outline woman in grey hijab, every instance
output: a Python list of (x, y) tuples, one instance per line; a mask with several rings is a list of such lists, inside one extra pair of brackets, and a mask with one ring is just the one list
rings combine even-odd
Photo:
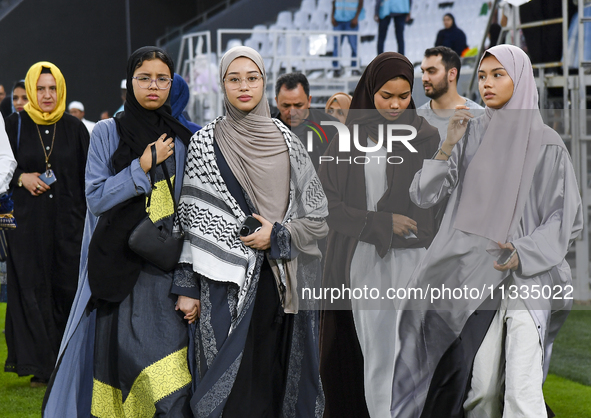
[[(317, 311), (300, 311), (297, 289), (313, 285), (319, 270), (320, 253), (315, 241), (327, 235), (327, 202), (312, 164), (302, 143), (277, 120), (271, 119), (265, 91), (266, 83), (264, 63), (260, 55), (249, 47), (236, 47), (225, 53), (220, 64), (220, 77), (226, 113), (195, 134), (190, 145), (179, 209), (179, 218), (185, 232), (185, 241), (172, 292), (179, 295), (177, 306), (194, 329), (193, 374), (194, 392), (190, 405), (196, 417), (322, 417), (324, 402), (319, 375)], [(241, 225), (249, 214), (261, 223), (261, 228), (246, 236), (240, 236)]]
[(419, 206), (428, 207), (449, 198), (440, 229), (427, 253), (413, 274), (409, 287), (422, 289), (428, 295), (425, 301), (407, 301), (400, 325), (401, 350), (395, 364), (391, 417), (413, 418), (437, 416), (498, 417), (504, 416), (547, 417), (541, 385), (547, 373), (553, 342), (572, 305), (568, 296), (572, 286), (570, 269), (565, 259), (569, 246), (583, 228), (581, 200), (570, 156), (559, 135), (543, 123), (538, 107), (538, 96), (529, 57), (520, 49), (506, 44), (488, 49), (479, 66), (479, 89), (486, 106), (485, 115), (474, 119), (466, 107), (459, 107), (450, 120), (447, 137), (434, 160), (426, 160), (411, 185), (411, 198)]

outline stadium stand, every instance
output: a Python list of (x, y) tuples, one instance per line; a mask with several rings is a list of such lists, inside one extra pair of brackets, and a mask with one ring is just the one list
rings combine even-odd
[[(303, 71), (310, 79), (314, 106), (320, 107), (336, 89), (350, 92), (354, 89), (359, 76), (354, 74), (353, 70), (362, 70), (376, 55), (377, 22), (373, 19), (375, 0), (364, 1), (365, 18), (359, 21), (359, 32), (333, 32), (331, 22), (332, 0), (302, 0), (298, 7), (280, 11), (264, 24), (256, 24), (249, 28), (234, 29), (229, 27), (219, 27), (211, 33), (209, 47), (198, 27), (191, 33), (185, 34), (180, 40), (179, 62), (183, 63), (183, 74), (195, 93), (194, 103), (200, 103), (199, 111), (193, 107), (190, 113), (197, 121), (204, 122), (211, 109), (216, 113), (221, 112), (221, 97), (213, 97), (205, 88), (194, 86), (203, 67), (204, 56), (211, 60), (207, 63), (216, 65), (220, 56), (231, 47), (238, 45), (247, 45), (259, 51), (265, 60), (270, 81), (285, 72)], [(467, 33), (469, 47), (476, 47), (481, 43), (490, 13), (484, 0), (456, 0), (452, 2), (435, 0), (413, 0), (411, 14), (414, 21), (405, 28), (406, 56), (418, 66), (426, 48), (433, 46), (438, 30), (442, 28), (442, 18), (445, 13), (455, 14), (458, 25)], [(357, 67), (351, 67), (351, 49), (347, 41), (343, 42), (340, 48), (333, 52), (333, 35), (351, 33), (358, 37), (358, 56)], [(386, 50), (397, 50), (396, 41), (391, 27), (385, 46)], [(334, 78), (333, 63), (335, 56), (343, 70), (342, 77)], [(249, 0), (240, 0), (224, 12), (228, 16), (243, 3)], [(273, 98), (273, 83), (269, 83), (268, 97)], [(190, 39), (195, 40), (198, 51), (188, 45)], [(174, 45), (166, 44), (167, 50), (175, 50)], [(265, 7), (260, 6), (260, 12), (264, 13)]]
[[(351, 64), (351, 49), (346, 41), (338, 51), (333, 51), (333, 37), (342, 33), (332, 31), (330, 15), (332, 9), (331, 0), (285, 0), (280, 4), (271, 0), (232, 0), (233, 4), (217, 17), (212, 18), (192, 31), (171, 41), (171, 36), (165, 36), (157, 43), (171, 51), (177, 51), (182, 74), (191, 86), (192, 95), (188, 110), (194, 121), (204, 124), (223, 112), (217, 77), (218, 60), (227, 49), (239, 43), (253, 47), (263, 55), (268, 73), (268, 95), (270, 106), (274, 105), (274, 80), (284, 72), (303, 71), (310, 81), (313, 106), (322, 107), (329, 96), (338, 91), (353, 92), (359, 77), (353, 74)], [(545, 118), (555, 127), (572, 150), (573, 158), (580, 184), (588, 183), (582, 190), (586, 219), (591, 205), (591, 148), (586, 145), (591, 139), (588, 128), (572, 110), (588, 108), (588, 93), (591, 89), (591, 62), (581, 61), (571, 75), (563, 62), (533, 64), (540, 93), (540, 105)], [(413, 97), (418, 106), (426, 101), (422, 87), (419, 64), (426, 48), (433, 46), (437, 33), (442, 27), (442, 16), (452, 12), (458, 26), (466, 33), (468, 46), (479, 50), (476, 56), (463, 59), (459, 89), (460, 94), (478, 100), (474, 68), (484, 45), (485, 33), (490, 21), (492, 11), (500, 1), (489, 2), (482, 0), (413, 0), (411, 14), (413, 22), (405, 28), (406, 55), (415, 65), (415, 86)], [(591, 289), (589, 285), (589, 235), (585, 234), (571, 249), (570, 254), (577, 300), (591, 301)], [(359, 22), (358, 41), (360, 71), (376, 56), (377, 24), (372, 17), (376, 0), (364, 0), (365, 18)], [(561, 18), (548, 21), (528, 23), (528, 27), (561, 24), (563, 32), (563, 51), (567, 50), (568, 19)], [(589, 19), (583, 15), (583, 2), (577, 5), (579, 16), (574, 23), (582, 34)], [(575, 48), (581, 57), (588, 46), (582, 42), (565, 53), (565, 61), (569, 62)], [(384, 49), (395, 51), (398, 47), (391, 27)], [(336, 58), (345, 70), (342, 77), (334, 77), (332, 63)], [(563, 0), (563, 16), (567, 16), (567, 0)], [(283, 9), (273, 12), (275, 6)], [(245, 21), (253, 24), (244, 26)]]

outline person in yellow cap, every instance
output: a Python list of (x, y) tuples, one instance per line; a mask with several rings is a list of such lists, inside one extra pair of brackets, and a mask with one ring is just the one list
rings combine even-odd
[(3, 370), (23, 376), (32, 375), (31, 387), (44, 386), (52, 373), (70, 309), (76, 292), (81, 243), (86, 209), (84, 189), (84, 176), (89, 140), (88, 130), (77, 118), (66, 113), (66, 84), (60, 69), (50, 62), (37, 62), (29, 70), (24, 81), (29, 101), (22, 111), (13, 113), (6, 119), (6, 129), (17, 164), (11, 183), (17, 228), (7, 234), (9, 249), (7, 264), (8, 300), (6, 323), (6, 336), (8, 356)]

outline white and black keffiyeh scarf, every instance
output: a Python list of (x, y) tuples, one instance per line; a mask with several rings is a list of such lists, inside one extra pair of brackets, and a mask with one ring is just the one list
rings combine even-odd
[[(239, 238), (239, 228), (246, 216), (227, 188), (217, 165), (213, 146), (215, 126), (220, 117), (196, 133), (191, 139), (178, 211), (178, 217), (185, 232), (185, 241), (179, 262), (193, 265), (193, 271), (214, 281), (234, 283), (239, 286), (238, 307), (240, 311), (251, 283), (256, 260), (256, 250), (246, 247)], [(285, 139), (289, 151), (290, 169), (290, 191), (288, 208), (283, 223), (292, 233), (292, 242), (301, 252), (320, 256), (315, 241), (326, 235), (328, 228), (324, 219), (328, 214), (327, 201), (311, 161), (303, 145), (280, 121), (273, 119)], [(295, 260), (270, 261), (274, 272), (285, 286), (284, 305), (285, 312), (297, 312), (297, 298), (295, 294)]]

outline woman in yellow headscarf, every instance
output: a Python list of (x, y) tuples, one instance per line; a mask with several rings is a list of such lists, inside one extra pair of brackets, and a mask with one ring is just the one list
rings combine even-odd
[(76, 291), (81, 244), (85, 215), (84, 173), (89, 141), (88, 131), (78, 119), (66, 113), (66, 84), (61, 71), (51, 62), (37, 62), (29, 70), (24, 81), (29, 102), (22, 111), (14, 113), (6, 119), (6, 129), (17, 164), (11, 184), (17, 228), (7, 234), (9, 249), (7, 264), (8, 300), (6, 323), (6, 335), (8, 355), (4, 370), (23, 376), (32, 375), (31, 387), (41, 386), (47, 383), (53, 369), (72, 302)]

